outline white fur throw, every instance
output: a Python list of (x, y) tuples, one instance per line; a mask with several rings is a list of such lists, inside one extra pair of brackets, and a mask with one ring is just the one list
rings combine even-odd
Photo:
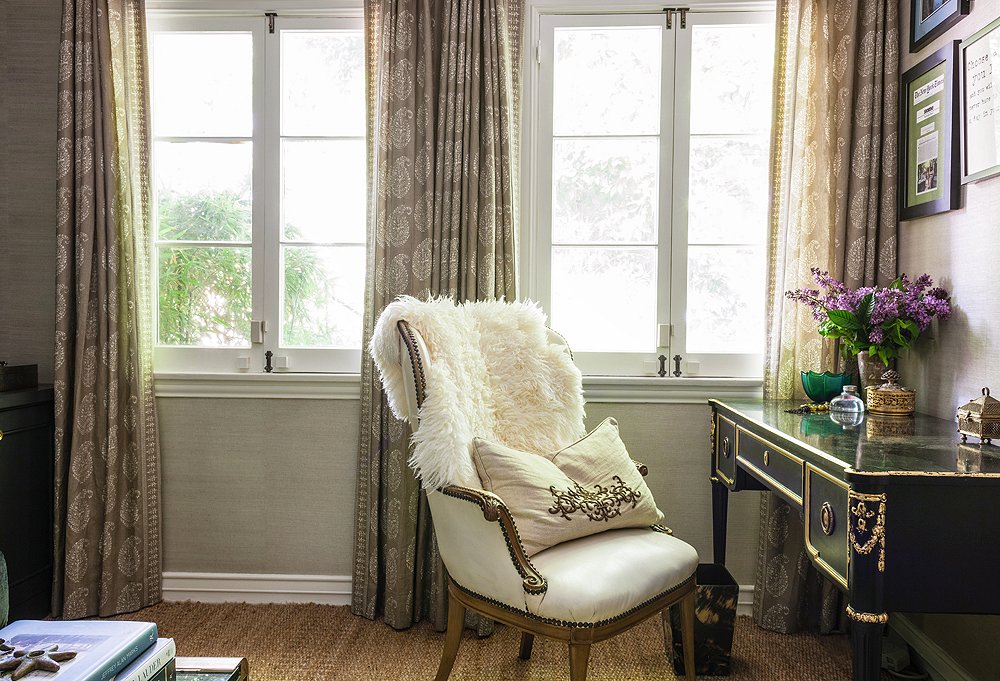
[(377, 321), (369, 349), (379, 371), (391, 410), (398, 418), (406, 418), (406, 397), (399, 356), (400, 337), (396, 325), (403, 318), (423, 337), (430, 355), (425, 361), (426, 395), (419, 412), (419, 428), (414, 424), (413, 449), (410, 464), (427, 490), (452, 484), (482, 488), (470, 453), (474, 437), (489, 439), (517, 449), (534, 452), (553, 452), (584, 436), (584, 405), (581, 375), (563, 344), (549, 343), (544, 312), (533, 302), (468, 302), (457, 305), (448, 297), (423, 302), (411, 297), (400, 297), (387, 306)]

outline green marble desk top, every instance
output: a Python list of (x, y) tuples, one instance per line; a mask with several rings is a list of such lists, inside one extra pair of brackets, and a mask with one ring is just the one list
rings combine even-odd
[(757, 400), (710, 400), (710, 402), (738, 413), (758, 425), (763, 434), (769, 431), (790, 439), (802, 448), (820, 453), (827, 459), (843, 463), (844, 468), (871, 474), (892, 473), (943, 473), (992, 476), (1000, 475), (1000, 445), (979, 445), (978, 439), (970, 438), (968, 444), (962, 445), (956, 422), (918, 414), (912, 417), (886, 417), (866, 413), (862, 424), (855, 426), (844, 426), (831, 420), (830, 413), (792, 414), (785, 411), (800, 406), (801, 402)]

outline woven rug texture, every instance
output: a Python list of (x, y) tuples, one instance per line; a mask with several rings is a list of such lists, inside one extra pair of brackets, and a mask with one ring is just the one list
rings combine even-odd
[[(156, 622), (161, 636), (175, 638), (178, 656), (245, 656), (249, 661), (252, 681), (298, 681), (335, 679), (428, 681), (434, 678), (445, 637), (424, 623), (402, 632), (351, 614), (348, 607), (311, 604), (210, 604), (191, 602), (167, 602), (117, 618)], [(851, 681), (850, 643), (846, 635), (778, 634), (758, 629), (747, 616), (737, 620), (731, 681)], [(481, 640), (466, 630), (450, 680), (554, 681), (568, 679), (568, 661), (566, 645), (537, 638), (530, 661), (518, 661), (519, 631), (501, 626), (493, 636)], [(664, 651), (664, 637), (659, 617), (655, 617), (618, 636), (592, 646), (588, 681), (669, 681), (676, 678)]]

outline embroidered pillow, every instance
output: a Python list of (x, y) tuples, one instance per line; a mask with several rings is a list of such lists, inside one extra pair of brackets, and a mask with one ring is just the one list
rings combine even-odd
[(636, 468), (620, 438), (616, 420), (608, 418), (580, 440), (553, 454), (533, 454), (478, 438), (473, 443), (473, 458), (484, 488), (500, 496), (512, 512), (523, 544), (529, 556), (559, 543), (615, 528), (642, 527), (659, 523), (663, 517), (641, 475)]

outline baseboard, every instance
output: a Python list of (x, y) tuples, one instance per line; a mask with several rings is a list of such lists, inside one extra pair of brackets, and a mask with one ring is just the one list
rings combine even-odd
[(737, 604), (737, 615), (741, 615), (752, 616), (753, 604), (754, 585), (750, 584), (751, 585), (739, 585), (739, 594)]
[(179, 601), (188, 600), (212, 603), (230, 602), (265, 603), (314, 603), (332, 605), (349, 605), (351, 601), (352, 581), (351, 576), (220, 573), (164, 572), (163, 577), (162, 593), (165, 601)]
[(934, 681), (977, 681), (974, 677), (962, 667), (945, 651), (929, 637), (919, 629), (903, 614), (891, 613), (889, 620), (889, 628), (899, 635), (912, 649), (914, 653), (923, 664), (924, 671), (928, 673)]

